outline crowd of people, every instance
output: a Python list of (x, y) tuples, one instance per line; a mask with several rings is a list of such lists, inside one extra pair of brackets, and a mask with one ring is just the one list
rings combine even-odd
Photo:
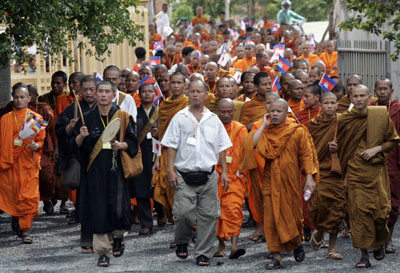
[[(344, 258), (335, 249), (337, 236), (352, 239), (353, 246), (361, 250), (361, 258), (356, 264), (357, 269), (371, 267), (368, 250), (372, 250), (376, 261), (396, 251), (391, 239), (399, 213), (400, 137), (400, 102), (391, 98), (394, 91), (390, 78), (377, 80), (373, 91), (363, 84), (357, 70), (346, 79), (340, 79), (334, 40), (326, 41), (316, 44), (311, 35), (306, 35), (290, 21), (271, 22), (265, 15), (259, 23), (227, 21), (222, 11), (218, 22), (205, 18), (202, 7), (196, 8), (196, 15), (190, 22), (184, 17), (175, 31), (170, 25), (165, 4), (154, 25), (149, 26), (150, 48), (136, 47), (135, 52), (137, 60), (132, 69), (109, 65), (103, 70), (103, 80), (76, 71), (68, 76), (60, 70), (52, 75), (50, 92), (40, 96), (35, 86), (18, 83), (12, 87), (13, 101), (0, 110), (0, 209), (12, 216), (12, 229), (26, 245), (32, 243), (30, 231), (42, 199), (44, 212), (52, 216), (56, 205), (60, 200), (59, 213), (69, 216), (68, 224), (79, 223), (81, 228), (80, 244), (82, 253), (97, 253), (97, 266), (109, 266), (111, 253), (115, 258), (124, 254), (124, 236), (135, 222), (141, 226), (139, 235), (152, 235), (154, 212), (158, 227), (163, 228), (167, 223), (174, 224), (174, 241), (170, 244), (179, 259), (188, 259), (188, 243), (195, 241), (194, 256), (198, 266), (208, 266), (211, 258), (224, 258), (228, 240), (231, 239), (229, 259), (237, 259), (247, 252), (237, 244), (244, 219), (243, 206), (248, 208), (255, 232), (248, 239), (255, 242), (265, 239), (268, 251), (267, 269), (283, 268), (281, 252), (292, 252), (295, 260), (300, 263), (305, 259), (304, 242), (308, 242), (315, 251), (325, 247), (331, 260), (340, 260)], [(301, 18), (289, 11), (291, 1), (283, 1), (280, 18)], [(66, 205), (67, 200), (72, 200), (75, 210), (71, 212)], [(146, 54), (155, 57), (156, 63), (146, 61)], [(281, 52), (275, 51), (276, 45), (285, 45)], [(329, 243), (324, 242), (324, 233), (329, 233)], [(218, 248), (212, 250), (217, 238)]]

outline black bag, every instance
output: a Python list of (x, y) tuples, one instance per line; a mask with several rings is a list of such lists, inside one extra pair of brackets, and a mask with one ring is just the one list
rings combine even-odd
[(81, 168), (79, 161), (76, 158), (72, 157), (68, 162), (68, 163), (64, 171), (62, 184), (67, 188), (73, 190), (78, 188), (80, 184), (80, 180)]
[(182, 172), (178, 170), (178, 171), (181, 175), (184, 181), (187, 185), (194, 186), (200, 186), (206, 184), (211, 176), (214, 170), (214, 166), (211, 172), (207, 172), (202, 171), (194, 172)]

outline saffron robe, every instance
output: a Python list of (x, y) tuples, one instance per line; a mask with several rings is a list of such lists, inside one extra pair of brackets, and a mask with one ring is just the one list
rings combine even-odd
[(236, 62), (233, 67), (236, 69), (241, 69), (242, 74), (243, 73), (247, 71), (249, 67), (250, 67), (256, 64), (256, 58), (254, 57), (250, 58), (244, 57), (244, 58)]
[[(338, 62), (337, 57), (338, 53), (339, 52), (335, 51), (330, 54), (327, 52), (323, 52), (320, 56), (321, 60), (325, 63), (326, 67), (326, 73), (329, 77), (338, 76)], [(334, 70), (333, 71), (332, 67), (336, 66), (336, 69)]]
[[(218, 181), (218, 192), (221, 208), (221, 215), (217, 222), (217, 236), (225, 241), (233, 236), (239, 236), (243, 218), (244, 218), (242, 208), (244, 204), (244, 197), (246, 190), (245, 176), (239, 174), (239, 160), (241, 156), (242, 144), (248, 133), (247, 128), (238, 122), (232, 120), (231, 124), (224, 125), (227, 132), (230, 137), (233, 146), (226, 151), (226, 156), (232, 158), (232, 163), (227, 162), (229, 184), (229, 188), (226, 192), (222, 186), (220, 176)], [(219, 175), (222, 173), (222, 168), (218, 164), (216, 168)]]
[(252, 122), (254, 122), (262, 118), (266, 114), (266, 110), (264, 106), (264, 98), (261, 98), (257, 95), (255, 95), (251, 101), (248, 101), (244, 103), (240, 114), (239, 122), (245, 125), (246, 126)]
[[(172, 217), (172, 210), (174, 199), (174, 191), (170, 187), (168, 181), (168, 171), (167, 148), (162, 147), (162, 153), (160, 159), (160, 167), (159, 171), (155, 171), (153, 175), (152, 181), (152, 185), (154, 188), (154, 192), (153, 199), (158, 202), (162, 205), (167, 216), (171, 221)], [(176, 113), (186, 107), (189, 103), (188, 97), (184, 95), (174, 100), (170, 97), (160, 103), (159, 108), (158, 133), (158, 139), (161, 141), (170, 122)]]
[[(302, 165), (305, 174), (315, 174), (315, 181), (318, 182), (318, 164), (314, 147), (312, 143), (311, 137), (305, 127), (301, 125), (291, 123), (287, 123), (276, 126), (270, 126), (265, 129), (256, 147), (257, 152), (265, 159), (265, 165), (261, 190), (263, 197), (263, 203), (265, 208), (255, 207), (258, 212), (263, 211), (263, 227), (269, 251), (278, 252), (288, 252), (297, 248), (303, 240), (303, 217), (301, 201), (303, 193), (303, 187), (300, 181), (300, 164)], [(253, 155), (249, 152), (242, 161), (241, 170), (251, 170), (257, 168), (257, 163)], [(245, 146), (252, 147), (253, 132), (245, 140)]]
[[(340, 116), (338, 123), (338, 153), (341, 165), (342, 173), (342, 178), (347, 176), (348, 192), (348, 201), (350, 224), (352, 231), (352, 238), (353, 246), (359, 248), (376, 250), (382, 247), (388, 238), (389, 232), (387, 225), (391, 208), (390, 203), (390, 186), (385, 162), (387, 154), (397, 145), (399, 138), (385, 107), (369, 106), (367, 112), (363, 113), (359, 112), (354, 109)], [(381, 145), (382, 151), (368, 161), (364, 160), (360, 155), (363, 151)]]
[(306, 56), (304, 54), (298, 57), (297, 60), (302, 59), (307, 59), (309, 61), (310, 65), (310, 67), (313, 67), (315, 63), (316, 62), (320, 60), (320, 57), (317, 55), (312, 53), (308, 53), (310, 54)]
[(300, 123), (304, 125), (304, 126), (308, 126), (309, 122), (314, 118), (320, 115), (321, 111), (320, 107), (315, 107), (317, 108), (306, 108), (296, 113), (296, 116)]
[[(33, 113), (41, 119), (41, 116), (28, 109), (11, 111), (1, 118), (0, 125), (0, 210), (19, 218), (19, 225), (21, 230), (30, 230), (33, 219), (39, 214), (39, 173), (42, 150), (34, 151), (27, 147), (31, 142), (30, 138), (24, 139), (21, 146), (14, 146), (14, 139), (18, 136), (20, 128), (22, 127), (27, 113)], [(34, 141), (43, 147), (45, 136), (45, 130), (41, 130), (34, 138)]]

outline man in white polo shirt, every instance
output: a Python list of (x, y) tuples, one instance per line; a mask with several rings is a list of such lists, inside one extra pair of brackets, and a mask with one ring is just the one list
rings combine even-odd
[(204, 105), (208, 92), (208, 86), (202, 81), (198, 80), (190, 83), (188, 92), (189, 106), (178, 112), (171, 121), (161, 143), (168, 148), (168, 179), (170, 186), (176, 190), (173, 208), (176, 249), (176, 253), (179, 258), (184, 259), (188, 257), (187, 246), (192, 237), (193, 222), (197, 221), (197, 239), (195, 247), (196, 264), (203, 266), (209, 265), (213, 244), (216, 238), (216, 220), (220, 214), (220, 208), (218, 196), (218, 174), (213, 167), (219, 162), (222, 168), (221, 181), (226, 190), (229, 185), (227, 171), (225, 150), (233, 145), (222, 123), (216, 115), (208, 110)]

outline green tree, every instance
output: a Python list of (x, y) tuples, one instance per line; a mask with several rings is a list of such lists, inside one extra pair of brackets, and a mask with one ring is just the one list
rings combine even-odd
[(144, 38), (141, 28), (130, 19), (129, 7), (135, 7), (139, 0), (41, 0), (30, 1), (22, 0), (2, 0), (0, 4), (0, 21), (5, 25), (5, 31), (0, 34), (0, 65), (8, 65), (13, 58), (18, 63), (22, 63), (28, 60), (27, 53), (25, 47), (36, 43), (39, 52), (50, 55), (60, 53), (70, 58), (72, 53), (67, 46), (68, 40), (76, 40), (81, 35), (89, 40), (88, 44), (81, 42), (77, 46), (82, 49), (93, 45), (95, 51), (89, 50), (88, 54), (94, 55), (99, 59), (106, 53), (110, 54), (108, 44), (121, 44), (126, 38), (130, 45), (134, 46), (136, 41)]
[(343, 22), (339, 22), (339, 27), (344, 30), (350, 31), (356, 29), (366, 31), (381, 36), (388, 41), (394, 42), (395, 50), (391, 56), (392, 60), (394, 61), (398, 59), (400, 54), (400, 0), (373, 1), (351, 0), (347, 2), (347, 9), (357, 13), (354, 17), (350, 18)]

